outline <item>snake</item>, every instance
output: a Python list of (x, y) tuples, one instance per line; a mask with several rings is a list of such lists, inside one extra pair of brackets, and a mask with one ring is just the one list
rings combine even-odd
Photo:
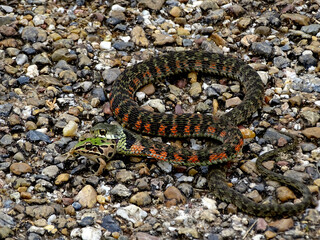
[[(241, 133), (237, 126), (251, 117), (263, 105), (264, 85), (258, 73), (251, 67), (241, 60), (221, 54), (202, 51), (184, 51), (180, 52), (170, 52), (139, 63), (125, 69), (114, 82), (109, 96), (111, 109), (115, 118), (122, 125), (116, 126), (101, 124), (93, 129), (96, 138), (85, 140), (74, 148), (73, 154), (84, 147), (90, 150), (88, 156), (95, 158), (106, 155), (106, 151), (99, 149), (99, 151), (92, 150), (92, 142), (103, 142), (105, 137), (115, 139), (112, 143), (112, 149), (121, 154), (133, 156), (146, 156), (161, 161), (190, 166), (195, 165), (213, 165), (208, 175), (208, 185), (214, 196), (224, 201), (232, 203), (242, 211), (251, 215), (266, 217), (293, 216), (303, 211), (311, 204), (312, 196), (308, 188), (303, 184), (294, 179), (272, 172), (263, 166), (262, 162), (284, 151), (293, 150), (297, 144), (296, 138), (285, 147), (267, 153), (259, 157), (256, 163), (258, 171), (263, 176), (292, 187), (302, 194), (302, 202), (295, 204), (288, 203), (282, 204), (264, 204), (254, 202), (231, 188), (226, 184), (225, 173), (223, 169), (223, 164), (234, 160), (242, 148), (244, 141)], [(241, 103), (228, 112), (218, 118), (214, 116), (197, 113), (171, 114), (149, 111), (139, 106), (135, 99), (135, 93), (142, 87), (150, 83), (160, 82), (167, 78), (181, 75), (192, 71), (203, 74), (226, 77), (239, 82), (243, 86), (244, 96)], [(218, 146), (196, 150), (181, 148), (151, 140), (147, 135), (172, 138), (201, 138), (219, 142)], [(108, 154), (113, 157), (114, 152)]]

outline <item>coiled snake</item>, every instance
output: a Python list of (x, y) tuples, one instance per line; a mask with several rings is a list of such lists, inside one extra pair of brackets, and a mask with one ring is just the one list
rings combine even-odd
[[(215, 196), (227, 202), (231, 202), (244, 212), (257, 216), (270, 217), (295, 215), (310, 205), (312, 197), (310, 192), (306, 186), (293, 179), (271, 172), (262, 166), (262, 162), (282, 151), (293, 149), (297, 145), (296, 141), (281, 149), (267, 153), (259, 157), (257, 161), (257, 168), (262, 175), (269, 178), (293, 187), (303, 195), (302, 201), (297, 204), (266, 204), (256, 203), (229, 188), (225, 183), (224, 171), (216, 164), (232, 160), (241, 149), (243, 144), (243, 137), (236, 125), (246, 120), (261, 107), (264, 89), (262, 81), (256, 71), (242, 61), (219, 54), (199, 51), (186, 51), (184, 52), (172, 52), (140, 63), (126, 69), (113, 84), (110, 96), (110, 104), (113, 114), (122, 126), (108, 131), (116, 135), (117, 143), (116, 147), (111, 144), (119, 153), (128, 155), (147, 156), (163, 161), (185, 165), (215, 165), (208, 175), (208, 184)], [(148, 111), (138, 106), (134, 99), (135, 92), (144, 85), (158, 81), (167, 77), (192, 71), (206, 74), (224, 76), (240, 82), (244, 88), (245, 96), (240, 104), (225, 114), (219, 119), (208, 115), (196, 114), (167, 114)], [(166, 144), (154, 142), (139, 135), (146, 135), (175, 138), (188, 138), (193, 137), (219, 140), (221, 142), (219, 146), (198, 151), (172, 147)], [(83, 146), (92, 152), (92, 141), (100, 143), (105, 138), (104, 131), (109, 127), (101, 125), (95, 128), (97, 140), (84, 140), (73, 149), (73, 154), (80, 153)], [(100, 155), (105, 155), (105, 150), (100, 152), (91, 154), (93, 159)], [(132, 129), (134, 133), (128, 130), (123, 128)]]

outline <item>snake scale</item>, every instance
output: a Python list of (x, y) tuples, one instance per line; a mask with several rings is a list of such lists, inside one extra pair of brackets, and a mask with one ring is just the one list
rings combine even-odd
[[(122, 147), (124, 152), (131, 155), (148, 156), (159, 160), (186, 165), (210, 165), (230, 161), (241, 150), (243, 143), (243, 137), (236, 125), (246, 120), (263, 105), (264, 86), (257, 72), (240, 60), (219, 54), (199, 51), (185, 51), (183, 52), (171, 52), (134, 65), (121, 73), (113, 85), (110, 95), (110, 103), (111, 109), (117, 121), (121, 123), (122, 127), (132, 130), (138, 134), (174, 138), (188, 138), (193, 137), (219, 140), (221, 142), (219, 146), (198, 151), (181, 148), (176, 148), (166, 144), (157, 143), (142, 137), (137, 137), (133, 134), (129, 134)], [(244, 89), (245, 95), (241, 103), (218, 119), (212, 116), (199, 114), (167, 114), (147, 111), (139, 106), (134, 99), (135, 94), (142, 86), (162, 80), (168, 77), (192, 71), (205, 74), (227, 77), (240, 82)], [(262, 162), (281, 151), (293, 149), (296, 145), (295, 141), (282, 149), (270, 152), (258, 158), (257, 167), (260, 173), (264, 176), (295, 188), (302, 194), (303, 200), (297, 204), (266, 204), (256, 203), (238, 193), (226, 185), (224, 172), (220, 166), (215, 166), (208, 175), (208, 184), (215, 196), (227, 202), (231, 202), (243, 211), (252, 215), (273, 217), (294, 215), (302, 211), (311, 204), (312, 195), (305, 185), (287, 177), (272, 172), (262, 167)]]

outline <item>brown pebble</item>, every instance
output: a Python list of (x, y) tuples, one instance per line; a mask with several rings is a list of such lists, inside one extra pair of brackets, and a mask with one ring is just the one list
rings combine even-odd
[(276, 192), (277, 196), (278, 199), (283, 202), (287, 202), (285, 201), (296, 199), (296, 197), (294, 193), (287, 187), (283, 186), (280, 186), (282, 187), (277, 188)]
[(22, 192), (20, 193), (21, 199), (31, 199), (32, 197), (31, 193), (27, 192)]
[(289, 219), (283, 219), (276, 221), (270, 223), (269, 226), (275, 227), (279, 232), (283, 232), (293, 227), (294, 226), (294, 222), (292, 218), (287, 218)]
[(307, 128), (302, 131), (302, 134), (306, 136), (308, 138), (320, 138), (320, 127), (310, 127), (312, 128)]
[(141, 88), (139, 91), (143, 92), (147, 95), (149, 96), (153, 94), (154, 94), (155, 90), (155, 88), (153, 84), (151, 83)]
[(74, 216), (76, 212), (75, 211), (74, 207), (71, 205), (67, 206), (65, 209), (64, 207), (64, 212), (69, 215), (72, 216)]
[(83, 208), (88, 207), (86, 208), (90, 208), (94, 207), (97, 201), (96, 199), (97, 195), (97, 193), (95, 189), (90, 185), (86, 185), (86, 186), (82, 188), (82, 189), (75, 198), (75, 201), (77, 201), (81, 204)]
[(12, 165), (11, 163), (10, 170), (13, 174), (20, 175), (24, 173), (31, 173), (32, 171), (31, 165), (30, 167), (27, 163), (13, 163)]
[(277, 233), (273, 232), (268, 230), (268, 231), (265, 232), (266, 239), (270, 239), (276, 237)]
[(171, 186), (167, 188), (164, 193), (165, 197), (170, 200), (173, 199), (174, 199), (178, 202), (176, 203), (181, 203), (185, 204), (186, 203), (186, 199), (185, 196), (183, 196), (179, 189), (173, 186)]

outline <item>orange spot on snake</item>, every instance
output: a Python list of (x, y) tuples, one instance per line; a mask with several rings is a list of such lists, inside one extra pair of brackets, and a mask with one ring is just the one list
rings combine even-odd
[(199, 124), (194, 127), (194, 131), (195, 133), (199, 133), (200, 131), (200, 124)]
[(179, 69), (181, 69), (180, 60), (176, 60), (176, 67)]
[(157, 75), (161, 75), (160, 76), (162, 75), (161, 69), (159, 67), (155, 66), (156, 71)]
[(145, 148), (145, 147), (141, 145), (134, 144), (130, 147), (130, 151), (135, 154), (141, 154), (142, 152)]
[(114, 113), (117, 117), (118, 116), (120, 109), (118, 106), (114, 111)]
[(171, 129), (170, 130), (173, 136), (176, 136), (178, 132), (177, 127), (179, 126), (177, 125), (173, 125)]
[(182, 162), (183, 160), (183, 159), (179, 154), (175, 153), (173, 155), (176, 163), (177, 162)]
[(167, 126), (161, 124), (158, 131), (158, 134), (164, 136), (165, 134), (165, 130)]
[(135, 126), (136, 130), (140, 130), (142, 122), (143, 121), (139, 120), (135, 123)]
[(210, 125), (207, 129), (207, 133), (211, 134), (215, 133), (216, 130), (217, 129), (211, 126)]
[(186, 125), (184, 131), (184, 132), (186, 135), (190, 135), (190, 125)]
[(149, 123), (147, 124), (145, 124), (144, 127), (146, 133), (150, 133), (151, 131), (151, 124)]
[(133, 82), (135, 86), (138, 86), (139, 82), (140, 84), (140, 79), (136, 78), (131, 81)]
[(128, 122), (129, 118), (129, 114), (127, 113), (125, 114), (124, 115), (124, 116), (122, 120), (124, 121), (122, 122)]
[(226, 136), (226, 131), (222, 131), (220, 134), (221, 138), (222, 137)]
[(238, 153), (240, 151), (243, 145), (243, 139), (240, 139), (239, 144), (236, 145), (235, 149)]
[(202, 66), (202, 61), (200, 60), (196, 60), (195, 65), (196, 68), (201, 68)]
[(216, 63), (211, 63), (209, 67), (210, 69), (215, 70), (216, 68)]
[(188, 162), (194, 162), (192, 163), (199, 162), (198, 156), (197, 155), (193, 155), (188, 158)]
[(151, 77), (152, 76), (150, 72), (148, 70), (144, 73), (143, 74), (143, 78), (146, 79)]

